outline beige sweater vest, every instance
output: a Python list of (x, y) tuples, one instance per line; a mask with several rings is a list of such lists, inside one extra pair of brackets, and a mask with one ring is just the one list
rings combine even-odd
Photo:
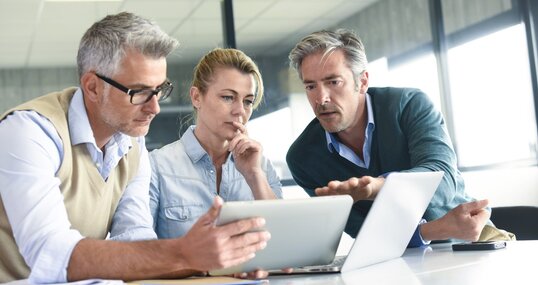
[[(78, 230), (82, 235), (88, 238), (104, 239), (108, 234), (113, 216), (125, 187), (138, 171), (139, 157), (139, 146), (136, 139), (132, 139), (133, 146), (130, 150), (119, 162), (106, 181), (102, 178), (91, 159), (85, 144), (72, 146), (67, 119), (68, 108), (76, 88), (69, 88), (59, 92), (53, 93), (37, 98), (8, 111), (0, 117), (0, 121), (15, 110), (34, 110), (50, 120), (56, 129), (63, 143), (64, 158), (56, 175), (61, 181), (60, 190), (64, 198), (64, 202), (72, 229)], [(12, 233), (12, 229), (7, 218), (3, 202), (0, 196), (0, 283), (18, 279), (23, 279), (29, 276), (30, 270), (20, 253)], [(10, 191), (25, 191), (25, 189), (10, 189)]]

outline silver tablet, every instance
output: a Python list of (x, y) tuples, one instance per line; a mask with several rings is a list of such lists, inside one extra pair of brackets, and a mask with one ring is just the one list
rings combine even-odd
[(253, 217), (264, 217), (266, 221), (265, 229), (271, 233), (271, 237), (265, 249), (257, 252), (255, 257), (247, 262), (240, 265), (210, 272), (211, 275), (222, 275), (240, 272), (249, 272), (259, 269), (269, 270), (312, 265), (327, 264), (333, 261), (353, 202), (351, 197), (346, 195), (280, 200), (263, 200), (228, 202), (223, 205), (217, 224), (222, 225), (233, 221)]

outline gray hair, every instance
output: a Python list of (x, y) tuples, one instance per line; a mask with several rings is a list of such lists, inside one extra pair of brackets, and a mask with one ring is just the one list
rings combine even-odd
[(107, 76), (112, 76), (116, 69), (128, 50), (134, 50), (148, 57), (156, 59), (168, 56), (179, 45), (178, 41), (165, 33), (156, 23), (128, 12), (122, 12), (115, 15), (109, 15), (92, 25), (83, 36), (80, 42), (77, 59), (79, 78), (86, 72), (93, 71), (100, 73)]
[(348, 67), (352, 70), (354, 77), (357, 78), (362, 72), (366, 70), (367, 64), (367, 59), (364, 46), (359, 37), (349, 30), (343, 29), (339, 29), (334, 31), (328, 31), (326, 30), (315, 32), (303, 38), (291, 51), (289, 55), (290, 66), (297, 71), (300, 78), (302, 79), (301, 68), (302, 61), (307, 56), (319, 52), (323, 52), (323, 59), (333, 52), (339, 49), (343, 51), (346, 59)]

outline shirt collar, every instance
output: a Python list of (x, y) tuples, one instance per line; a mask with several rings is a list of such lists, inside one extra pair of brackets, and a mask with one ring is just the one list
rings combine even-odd
[[(78, 126), (69, 129), (72, 145), (76, 145), (85, 143), (92, 144), (96, 149), (97, 147), (89, 121), (84, 102), (82, 90), (79, 87), (74, 94), (70, 104), (68, 112), (68, 122), (69, 126)], [(114, 144), (118, 144), (120, 150), (126, 150), (133, 146), (130, 137), (119, 132), (114, 134), (110, 141), (106, 144), (105, 148)]]
[[(334, 151), (339, 152), (340, 147), (340, 143), (336, 136), (332, 133), (325, 131), (327, 145), (328, 149), (331, 153)], [(367, 125), (367, 129), (371, 127), (371, 128), (375, 127), (372, 104), (370, 95), (367, 92), (365, 95), (367, 111), (367, 121), (368, 121)]]
[(203, 148), (197, 139), (194, 134), (195, 125), (190, 125), (185, 132), (181, 138), (182, 143), (184, 146), (186, 153), (189, 157), (193, 163), (196, 163), (205, 156), (208, 154)]
[[(194, 133), (196, 126), (192, 124), (185, 132), (182, 136), (181, 139), (183, 145), (186, 153), (189, 157), (193, 163), (196, 163), (202, 159), (202, 158), (207, 157), (210, 159), (208, 154), (204, 148), (200, 144)], [(225, 165), (229, 160), (233, 161), (233, 157), (231, 153), (230, 153), (227, 158)]]

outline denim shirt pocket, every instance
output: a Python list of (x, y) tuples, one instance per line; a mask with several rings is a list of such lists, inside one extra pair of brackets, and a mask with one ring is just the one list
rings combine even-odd
[(204, 213), (204, 208), (200, 205), (175, 205), (164, 208), (164, 214), (166, 219), (180, 222), (195, 221)]
[(161, 235), (167, 238), (172, 238), (179, 237), (185, 235), (201, 216), (206, 212), (205, 208), (201, 205), (173, 205), (164, 208), (165, 225), (161, 225)]

